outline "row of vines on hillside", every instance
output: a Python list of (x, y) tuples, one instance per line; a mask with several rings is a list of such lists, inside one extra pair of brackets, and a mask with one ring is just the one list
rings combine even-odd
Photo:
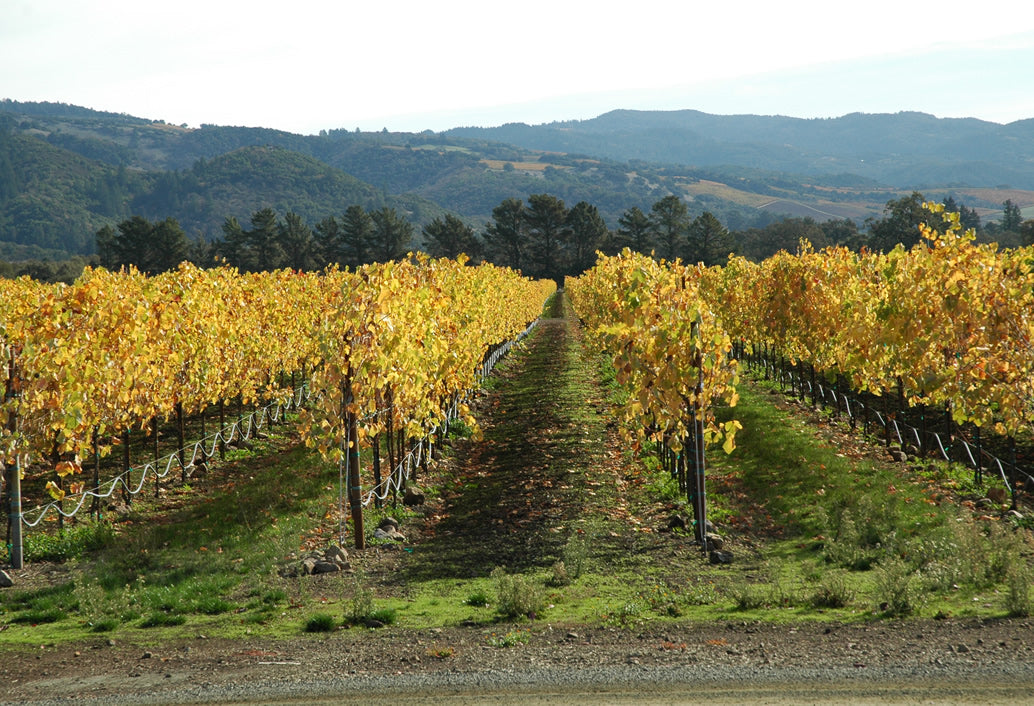
[[(888, 253), (855, 252), (835, 247), (816, 252), (803, 240), (797, 254), (781, 252), (759, 264), (734, 255), (723, 268), (660, 262), (628, 251), (616, 257), (601, 257), (596, 266), (581, 277), (568, 279), (566, 288), (593, 341), (609, 355), (626, 398), (622, 408), (639, 445), (648, 438), (665, 446), (676, 460), (698, 456), (697, 447), (723, 439), (731, 450), (737, 422), (716, 423), (713, 410), (717, 404), (735, 404), (736, 359), (745, 349), (775, 351), (794, 363), (807, 362), (813, 390), (832, 383), (877, 397), (896, 398), (901, 407), (931, 408), (977, 430), (988, 427), (1012, 443), (1017, 434), (1029, 434), (1034, 412), (1034, 249), (999, 250), (995, 245), (974, 243), (974, 233), (962, 230), (957, 213), (945, 213), (942, 205), (928, 204), (929, 223), (921, 226), (922, 241), (910, 249), (899, 246)], [(703, 480), (686, 484), (691, 502), (703, 506)], [(697, 538), (702, 538), (702, 512), (697, 510)], [(691, 467), (703, 472), (703, 452)]]
[(908, 250), (900, 246), (887, 253), (855, 253), (839, 247), (815, 252), (804, 242), (796, 255), (782, 252), (758, 265), (733, 256), (726, 267), (709, 270), (703, 290), (723, 315), (724, 324), (737, 340), (773, 348), (793, 361), (807, 361), (821, 379), (842, 380), (856, 390), (879, 396), (896, 396), (903, 405), (948, 410), (956, 423), (987, 427), (1008, 438), (1029, 429), (1034, 416), (1034, 249), (1001, 250), (993, 245), (975, 243), (973, 233), (962, 231), (957, 214), (945, 213), (941, 205), (927, 204), (932, 225), (921, 226), (922, 242)]
[(564, 287), (586, 328), (589, 340), (610, 357), (623, 394), (622, 415), (637, 450), (646, 441), (656, 442), (666, 449), (671, 469), (694, 509), (697, 539), (707, 548), (706, 493), (704, 478), (706, 445), (722, 441), (726, 452), (732, 452), (738, 421), (717, 422), (714, 411), (717, 405), (736, 405), (737, 361), (731, 356), (732, 342), (717, 314), (700, 291), (706, 268), (658, 261), (628, 250), (617, 256), (600, 258), (595, 267), (580, 277), (567, 279)]
[(82, 472), (81, 459), (88, 453), (105, 454), (120, 443), (124, 432), (233, 400), (247, 404), (288, 399), (294, 392), (286, 374), (301, 372), (309, 378), (310, 404), (301, 421), (304, 439), (332, 459), (371, 441), (385, 427), (419, 438), (475, 382), (480, 366), (493, 347), (512, 338), (537, 317), (555, 284), (530, 280), (511, 270), (490, 265), (467, 267), (465, 262), (414, 257), (401, 262), (369, 265), (353, 271), (242, 273), (230, 268), (200, 269), (187, 264), (159, 276), (89, 269), (72, 285), (45, 285), (26, 279), (0, 282), (0, 351), (4, 364), (4, 396), (0, 410), (0, 459), (17, 468), (43, 467), (54, 476), (48, 488), (56, 499), (84, 488), (70, 478)]

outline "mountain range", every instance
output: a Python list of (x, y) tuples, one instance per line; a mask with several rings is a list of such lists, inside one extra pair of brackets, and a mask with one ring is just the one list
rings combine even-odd
[(596, 206), (612, 229), (621, 213), (634, 206), (645, 210), (670, 193), (685, 197), (692, 213), (710, 211), (732, 230), (762, 225), (784, 216), (808, 216), (817, 220), (880, 217), (887, 202), (917, 190), (933, 200), (951, 196), (988, 219), (998, 218), (1006, 198), (1023, 208), (1026, 219), (1034, 216), (1034, 119), (1002, 125), (973, 119), (941, 119), (921, 113), (859, 114), (816, 120), (750, 115), (721, 116), (692, 111), (613, 111), (590, 120), (414, 133), (323, 131), (318, 135), (300, 135), (271, 129), (208, 125), (197, 128), (57, 103), (0, 102), (0, 259), (54, 259), (93, 252), (96, 230), (137, 214), (152, 219), (176, 218), (191, 237), (217, 239), (228, 216), (244, 222), (264, 207), (296, 212), (311, 224), (353, 205), (395, 208), (419, 226), (448, 211), (481, 228), (504, 199), (548, 192), (572, 204), (584, 200)]

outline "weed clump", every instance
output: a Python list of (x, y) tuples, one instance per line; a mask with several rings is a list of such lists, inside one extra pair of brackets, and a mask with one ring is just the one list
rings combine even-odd
[(1005, 607), (1010, 617), (1029, 617), (1032, 613), (1031, 584), (1034, 578), (1030, 569), (1026, 564), (1020, 563), (1011, 569), (1006, 579)]
[(888, 617), (901, 617), (918, 613), (925, 603), (925, 593), (918, 578), (918, 573), (906, 562), (899, 559), (893, 559), (885, 562), (876, 570), (874, 596), (879, 610)]
[(546, 606), (546, 597), (543, 588), (538, 586), (530, 579), (521, 575), (510, 575), (501, 567), (497, 567), (490, 574), (496, 586), (498, 612), (505, 618), (527, 618), (534, 619), (540, 615)]
[(308, 618), (305, 624), (304, 630), (309, 633), (330, 632), (334, 630), (336, 626), (335, 619), (331, 615), (324, 613), (319, 613)]
[(809, 603), (815, 608), (842, 608), (848, 605), (854, 598), (854, 592), (851, 587), (846, 572), (842, 571), (830, 571), (823, 576), (815, 590), (811, 595)]

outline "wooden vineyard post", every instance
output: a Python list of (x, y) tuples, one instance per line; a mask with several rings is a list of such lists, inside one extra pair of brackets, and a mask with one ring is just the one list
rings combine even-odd
[(130, 465), (130, 431), (127, 427), (122, 433), (123, 459), (123, 498), (128, 506), (132, 503), (132, 495), (129, 491), (131, 470)]
[(219, 447), (220, 461), (225, 461), (226, 452), (225, 431), (225, 401), (220, 398), (219, 405), (219, 438), (218, 445)]
[(161, 481), (161, 477), (158, 470), (159, 466), (159, 424), (157, 416), (153, 416), (151, 420), (153, 443), (153, 461), (155, 469), (155, 487), (154, 496), (156, 499), (160, 497)]
[(9, 491), (10, 499), (10, 545), (10, 561), (13, 569), (23, 569), (22, 515), (21, 496), (21, 471), (20, 454), (16, 454), (14, 466), (10, 471)]
[[(703, 354), (698, 350), (695, 361), (698, 374), (698, 378), (693, 402), (690, 411), (692, 423), (692, 446), (684, 449), (684, 453), (691, 450), (693, 471), (692, 490), (692, 501), (695, 523), (695, 538), (700, 544), (704, 553), (708, 552), (707, 529), (707, 515), (706, 500), (703, 401), (704, 388), (703, 381)], [(696, 340), (699, 336), (699, 324), (693, 323), (691, 337)]]
[[(704, 424), (699, 399), (694, 405), (693, 424), (693, 477), (694, 511), (696, 522), (696, 539), (701, 543), (702, 551), (706, 554), (708, 550), (707, 527), (707, 514), (705, 469)], [(702, 392), (702, 381), (697, 388), (698, 397)]]
[[(93, 478), (93, 490), (96, 494), (99, 490), (100, 456), (98, 432), (98, 429), (95, 425), (92, 435)], [(101, 518), (101, 505), (99, 495), (95, 494), (91, 504), (91, 512), (95, 517), (98, 522)]]
[(355, 549), (360, 550), (365, 549), (365, 533), (364, 529), (361, 496), (361, 489), (359, 473), (359, 456), (358, 433), (355, 416), (349, 412), (348, 419), (348, 447), (347, 451), (348, 457), (347, 466), (349, 471), (347, 481), (350, 509), (355, 537)]
[(341, 411), (345, 429), (344, 447), (346, 473), (345, 477), (350, 513), (353, 523), (354, 545), (357, 550), (365, 550), (365, 533), (363, 523), (359, 461), (358, 421), (355, 413), (351, 408), (354, 398), (353, 394), (351, 366), (346, 368), (344, 381), (342, 385)]
[[(22, 511), (21, 500), (21, 454), (16, 451), (13, 465), (8, 470), (8, 492), (10, 500), (9, 513), (10, 562), (12, 569), (23, 569)], [(5, 402), (10, 404), (16, 395), (15, 387), (16, 371), (14, 352), (10, 349), (8, 364), (8, 373), (5, 389)], [(8, 429), (14, 434), (17, 430), (17, 414), (12, 411), (9, 418)]]
[[(380, 456), (381, 435), (378, 433), (372, 438), (372, 457), (374, 480), (374, 486), (379, 489), (382, 484), (382, 480)], [(379, 495), (375, 495), (375, 505), (377, 509), (382, 509), (383, 503)]]
[(185, 427), (184, 410), (182, 402), (177, 402), (175, 407), (177, 422), (177, 455), (181, 469), (181, 482), (186, 485), (187, 479), (187, 470), (185, 460)]

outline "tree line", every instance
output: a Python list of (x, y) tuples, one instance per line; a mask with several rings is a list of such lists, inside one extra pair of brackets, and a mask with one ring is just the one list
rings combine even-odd
[[(424, 250), (433, 256), (454, 258), (464, 252), (473, 264), (484, 261), (517, 269), (529, 276), (562, 282), (565, 276), (579, 274), (594, 265), (597, 250), (612, 255), (626, 248), (665, 259), (712, 265), (723, 264), (731, 252), (759, 262), (781, 250), (795, 252), (802, 237), (818, 248), (834, 245), (885, 251), (900, 243), (909, 248), (919, 240), (918, 227), (925, 217), (923, 194), (917, 192), (888, 202), (882, 218), (866, 220), (864, 232), (850, 219), (817, 222), (811, 218), (786, 218), (763, 227), (730, 232), (709, 210), (693, 216), (686, 201), (674, 195), (663, 196), (646, 211), (632, 206), (619, 216), (616, 229), (609, 228), (595, 206), (582, 200), (569, 208), (561, 198), (550, 194), (531, 194), (527, 199), (507, 198), (492, 210), (492, 218), (479, 230), (451, 213), (433, 219), (421, 229), (418, 243), (416, 228), (405, 214), (391, 207), (368, 210), (357, 204), (311, 225), (291, 210), (281, 216), (272, 208), (261, 208), (243, 225), (235, 216), (224, 220), (221, 239), (191, 241), (174, 217), (152, 222), (138, 215), (96, 232), (97, 263), (112, 270), (131, 265), (150, 275), (172, 269), (185, 260), (204, 267), (223, 262), (244, 271), (265, 271), (284, 268), (307, 271), (334, 265), (351, 269), (366, 263), (398, 260), (413, 250)], [(949, 197), (944, 201), (947, 210), (960, 212), (962, 224), (1006, 245), (1034, 244), (1034, 220), (1023, 220), (1019, 207), (1006, 200), (1002, 221), (982, 229), (977, 213)], [(46, 268), (38, 263), (20, 273), (0, 262), (0, 276), (27, 274), (47, 280)], [(62, 280), (71, 276), (66, 267), (55, 269)]]

